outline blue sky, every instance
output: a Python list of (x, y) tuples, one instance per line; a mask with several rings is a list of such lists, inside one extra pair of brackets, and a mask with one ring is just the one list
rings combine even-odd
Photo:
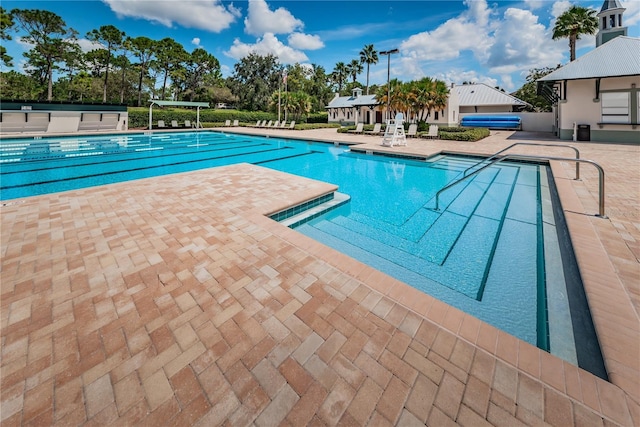
[[(356, 58), (364, 45), (373, 44), (377, 50), (399, 49), (401, 53), (391, 56), (391, 77), (407, 81), (427, 76), (459, 84), (464, 81), (481, 82), (513, 91), (522, 86), (529, 69), (568, 62), (568, 40), (551, 41), (551, 33), (556, 17), (574, 4), (599, 10), (603, 0), (589, 1), (541, 0), (507, 1), (467, 0), (413, 1), (256, 0), (242, 1), (196, 0), (116, 0), (30, 1), (2, 0), (4, 9), (22, 8), (50, 10), (61, 16), (69, 26), (78, 31), (81, 44), (86, 51), (92, 49), (91, 43), (85, 39), (86, 32), (104, 25), (114, 25), (132, 37), (145, 36), (158, 40), (170, 36), (190, 51), (200, 46), (216, 56), (221, 63), (223, 75), (232, 74), (234, 63), (252, 51), (264, 55), (272, 53), (284, 64), (299, 62), (321, 65), (330, 73), (338, 61), (347, 63)], [(640, 2), (636, 0), (620, 1), (626, 9), (623, 24), (629, 28), (629, 36), (640, 37)], [(20, 70), (24, 64), (22, 53), (30, 48), (19, 42), (19, 35), (14, 35), (14, 40), (3, 42), (14, 59), (14, 68)], [(381, 57), (380, 63), (371, 66), (370, 83), (385, 83), (387, 74), (387, 57)], [(595, 36), (586, 36), (578, 43), (578, 57), (595, 47)], [(366, 70), (357, 79), (365, 84)]]

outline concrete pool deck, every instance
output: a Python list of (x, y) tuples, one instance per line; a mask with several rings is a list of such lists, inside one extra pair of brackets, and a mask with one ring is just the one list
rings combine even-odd
[[(0, 419), (3, 425), (277, 425), (541, 425), (640, 425), (640, 263), (640, 146), (575, 142), (583, 158), (598, 161), (607, 173), (606, 219), (596, 217), (598, 184), (595, 169), (583, 165), (580, 181), (573, 181), (573, 164), (557, 161), (552, 165), (611, 382), (600, 379), (340, 253), (272, 221), (264, 215), (334, 190), (332, 185), (244, 164), (9, 201), (1, 209), (2, 223)], [(407, 147), (381, 148), (379, 137), (339, 134), (333, 129), (303, 131), (227, 128), (231, 131), (363, 144), (358, 148), (425, 155), (445, 150), (490, 154), (516, 141), (545, 142), (546, 136), (515, 132), (495, 132), (486, 140), (470, 143), (410, 139)], [(527, 146), (513, 152), (571, 157), (570, 150)]]

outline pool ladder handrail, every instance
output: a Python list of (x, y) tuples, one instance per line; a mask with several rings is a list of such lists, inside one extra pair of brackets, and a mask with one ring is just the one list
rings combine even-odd
[[(519, 145), (540, 146), (569, 148), (573, 149), (576, 155), (575, 159), (580, 159), (580, 154), (579, 150), (575, 147), (571, 145), (556, 144), (546, 143), (530, 143), (519, 142), (512, 144), (484, 159), (476, 163), (464, 170), (463, 176), (466, 176), (467, 172), (477, 166), (487, 161), (490, 161), (498, 157), (499, 155), (512, 148)], [(580, 175), (579, 162), (576, 162), (575, 180), (580, 180)]]
[(527, 155), (515, 155), (507, 155), (494, 159), (489, 163), (467, 175), (465, 175), (442, 188), (436, 193), (436, 203), (435, 210), (439, 211), (439, 197), (441, 193), (469, 178), (477, 174), (483, 170), (499, 162), (510, 159), (515, 160), (520, 160), (573, 161), (579, 163), (585, 163), (590, 164), (597, 168), (599, 175), (599, 212), (596, 216), (603, 218), (607, 218), (605, 214), (605, 173), (602, 167), (594, 161), (585, 159), (577, 158), (556, 157)]

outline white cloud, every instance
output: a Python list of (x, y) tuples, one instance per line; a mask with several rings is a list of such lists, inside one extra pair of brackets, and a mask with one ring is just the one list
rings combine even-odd
[(27, 41), (22, 37), (18, 37), (16, 40), (17, 44), (23, 49), (26, 51), (33, 49), (35, 46), (35, 44), (33, 44)]
[(395, 25), (392, 21), (385, 23), (374, 23), (358, 24), (339, 27), (317, 32), (322, 36), (323, 40), (329, 41), (354, 39), (366, 35), (373, 34), (384, 31), (386, 29)]
[(511, 75), (506, 74), (501, 76), (502, 83), (501, 87), (507, 90), (508, 91), (512, 91), (516, 89), (513, 82)]
[(547, 2), (544, 0), (524, 0), (524, 6), (528, 8), (530, 10), (536, 10), (542, 8)]
[(469, 8), (458, 17), (451, 19), (432, 31), (419, 33), (402, 42), (400, 48), (403, 54), (419, 60), (450, 60), (458, 57), (462, 51), (467, 50), (472, 51), (479, 58), (483, 57), (491, 44), (489, 20), (490, 11), (485, 0), (469, 0), (464, 2)]
[(620, 5), (626, 9), (623, 16), (623, 25), (629, 27), (637, 25), (640, 21), (640, 3), (636, 0), (630, 0), (626, 1), (622, 1)]
[(288, 43), (292, 48), (304, 50), (316, 50), (324, 47), (324, 44), (318, 35), (310, 35), (302, 33), (296, 32), (288, 35)]
[(81, 39), (77, 39), (77, 43), (80, 47), (83, 53), (84, 52), (88, 52), (92, 50), (99, 49), (104, 49), (105, 47), (103, 44), (89, 40), (84, 38), (79, 38)]
[(235, 39), (232, 46), (225, 54), (237, 60), (243, 58), (251, 53), (255, 53), (259, 55), (264, 56), (271, 54), (277, 57), (281, 63), (288, 64), (307, 61), (308, 57), (302, 52), (285, 45), (272, 33), (265, 33), (263, 38), (258, 38), (254, 44), (243, 43), (239, 39)]
[(227, 65), (221, 64), (221, 68), (220, 66), (222, 76), (224, 77), (228, 77), (229, 76), (233, 73), (233, 69), (229, 66)]
[(200, 46), (201, 39), (197, 37), (196, 37), (191, 40), (191, 43), (196, 46)]
[[(555, 2), (554, 2), (551, 8), (551, 12), (550, 12), (552, 17), (556, 18), (569, 9), (572, 5), (572, 3), (568, 0), (560, 0)], [(552, 22), (551, 27), (553, 27), (554, 23), (555, 22)]]
[(281, 7), (273, 11), (270, 10), (265, 0), (249, 0), (248, 7), (248, 14), (244, 21), (245, 25), (245, 32), (250, 35), (261, 36), (267, 33), (278, 34), (286, 34), (291, 33), (299, 29), (303, 28), (304, 24), (301, 20), (297, 19), (286, 9)]
[(239, 16), (241, 12), (232, 5), (225, 6), (220, 0), (182, 0), (178, 3), (173, 1), (136, 1), (114, 0), (102, 0), (120, 17), (132, 17), (157, 22), (170, 28), (175, 24), (190, 28), (196, 28), (216, 33), (228, 28)]
[(508, 8), (505, 12), (502, 20), (494, 33), (494, 42), (490, 49), (486, 64), (492, 72), (503, 74), (515, 72), (521, 70), (556, 65), (562, 61), (564, 49), (556, 43), (552, 43), (550, 32), (545, 26), (538, 22), (538, 17), (527, 10), (514, 8)]
[[(568, 53), (567, 40), (552, 41), (551, 36), (555, 19), (547, 27), (539, 21), (538, 13), (534, 13), (532, 9), (540, 7), (535, 0), (525, 0), (524, 8), (511, 7), (506, 9), (501, 16), (496, 15), (494, 10), (490, 9), (485, 0), (465, 1), (467, 10), (430, 31), (412, 35), (400, 45), (402, 56), (401, 61), (402, 75), (413, 79), (417, 79), (427, 75), (446, 81), (458, 83), (462, 81), (483, 82), (495, 87), (498, 83), (507, 90), (515, 89), (514, 85), (533, 68), (550, 67), (562, 63)], [(475, 62), (487, 69), (490, 76), (480, 76), (473, 72), (444, 70), (438, 71), (442, 63), (456, 59), (461, 58), (453, 67), (458, 68), (464, 67), (475, 68)], [(572, 6), (568, 1), (562, 0), (551, 4), (544, 12), (556, 17)], [(579, 40), (578, 48), (595, 46), (594, 36), (584, 36)]]
[(463, 82), (478, 83), (484, 83), (492, 87), (498, 86), (498, 82), (496, 78), (480, 75), (474, 70), (461, 70), (456, 69), (441, 73), (437, 74), (433, 77), (448, 83), (450, 86), (450, 83), (455, 83), (458, 85)]

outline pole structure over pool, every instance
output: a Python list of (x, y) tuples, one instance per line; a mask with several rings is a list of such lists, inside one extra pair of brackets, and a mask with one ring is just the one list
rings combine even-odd
[(186, 107), (197, 107), (197, 114), (196, 127), (199, 128), (200, 126), (200, 108), (203, 107), (210, 108), (209, 102), (198, 102), (178, 101), (162, 100), (158, 100), (150, 99), (149, 116), (149, 122), (148, 129), (151, 130), (152, 128), (152, 109), (154, 104), (163, 107), (167, 106)]

